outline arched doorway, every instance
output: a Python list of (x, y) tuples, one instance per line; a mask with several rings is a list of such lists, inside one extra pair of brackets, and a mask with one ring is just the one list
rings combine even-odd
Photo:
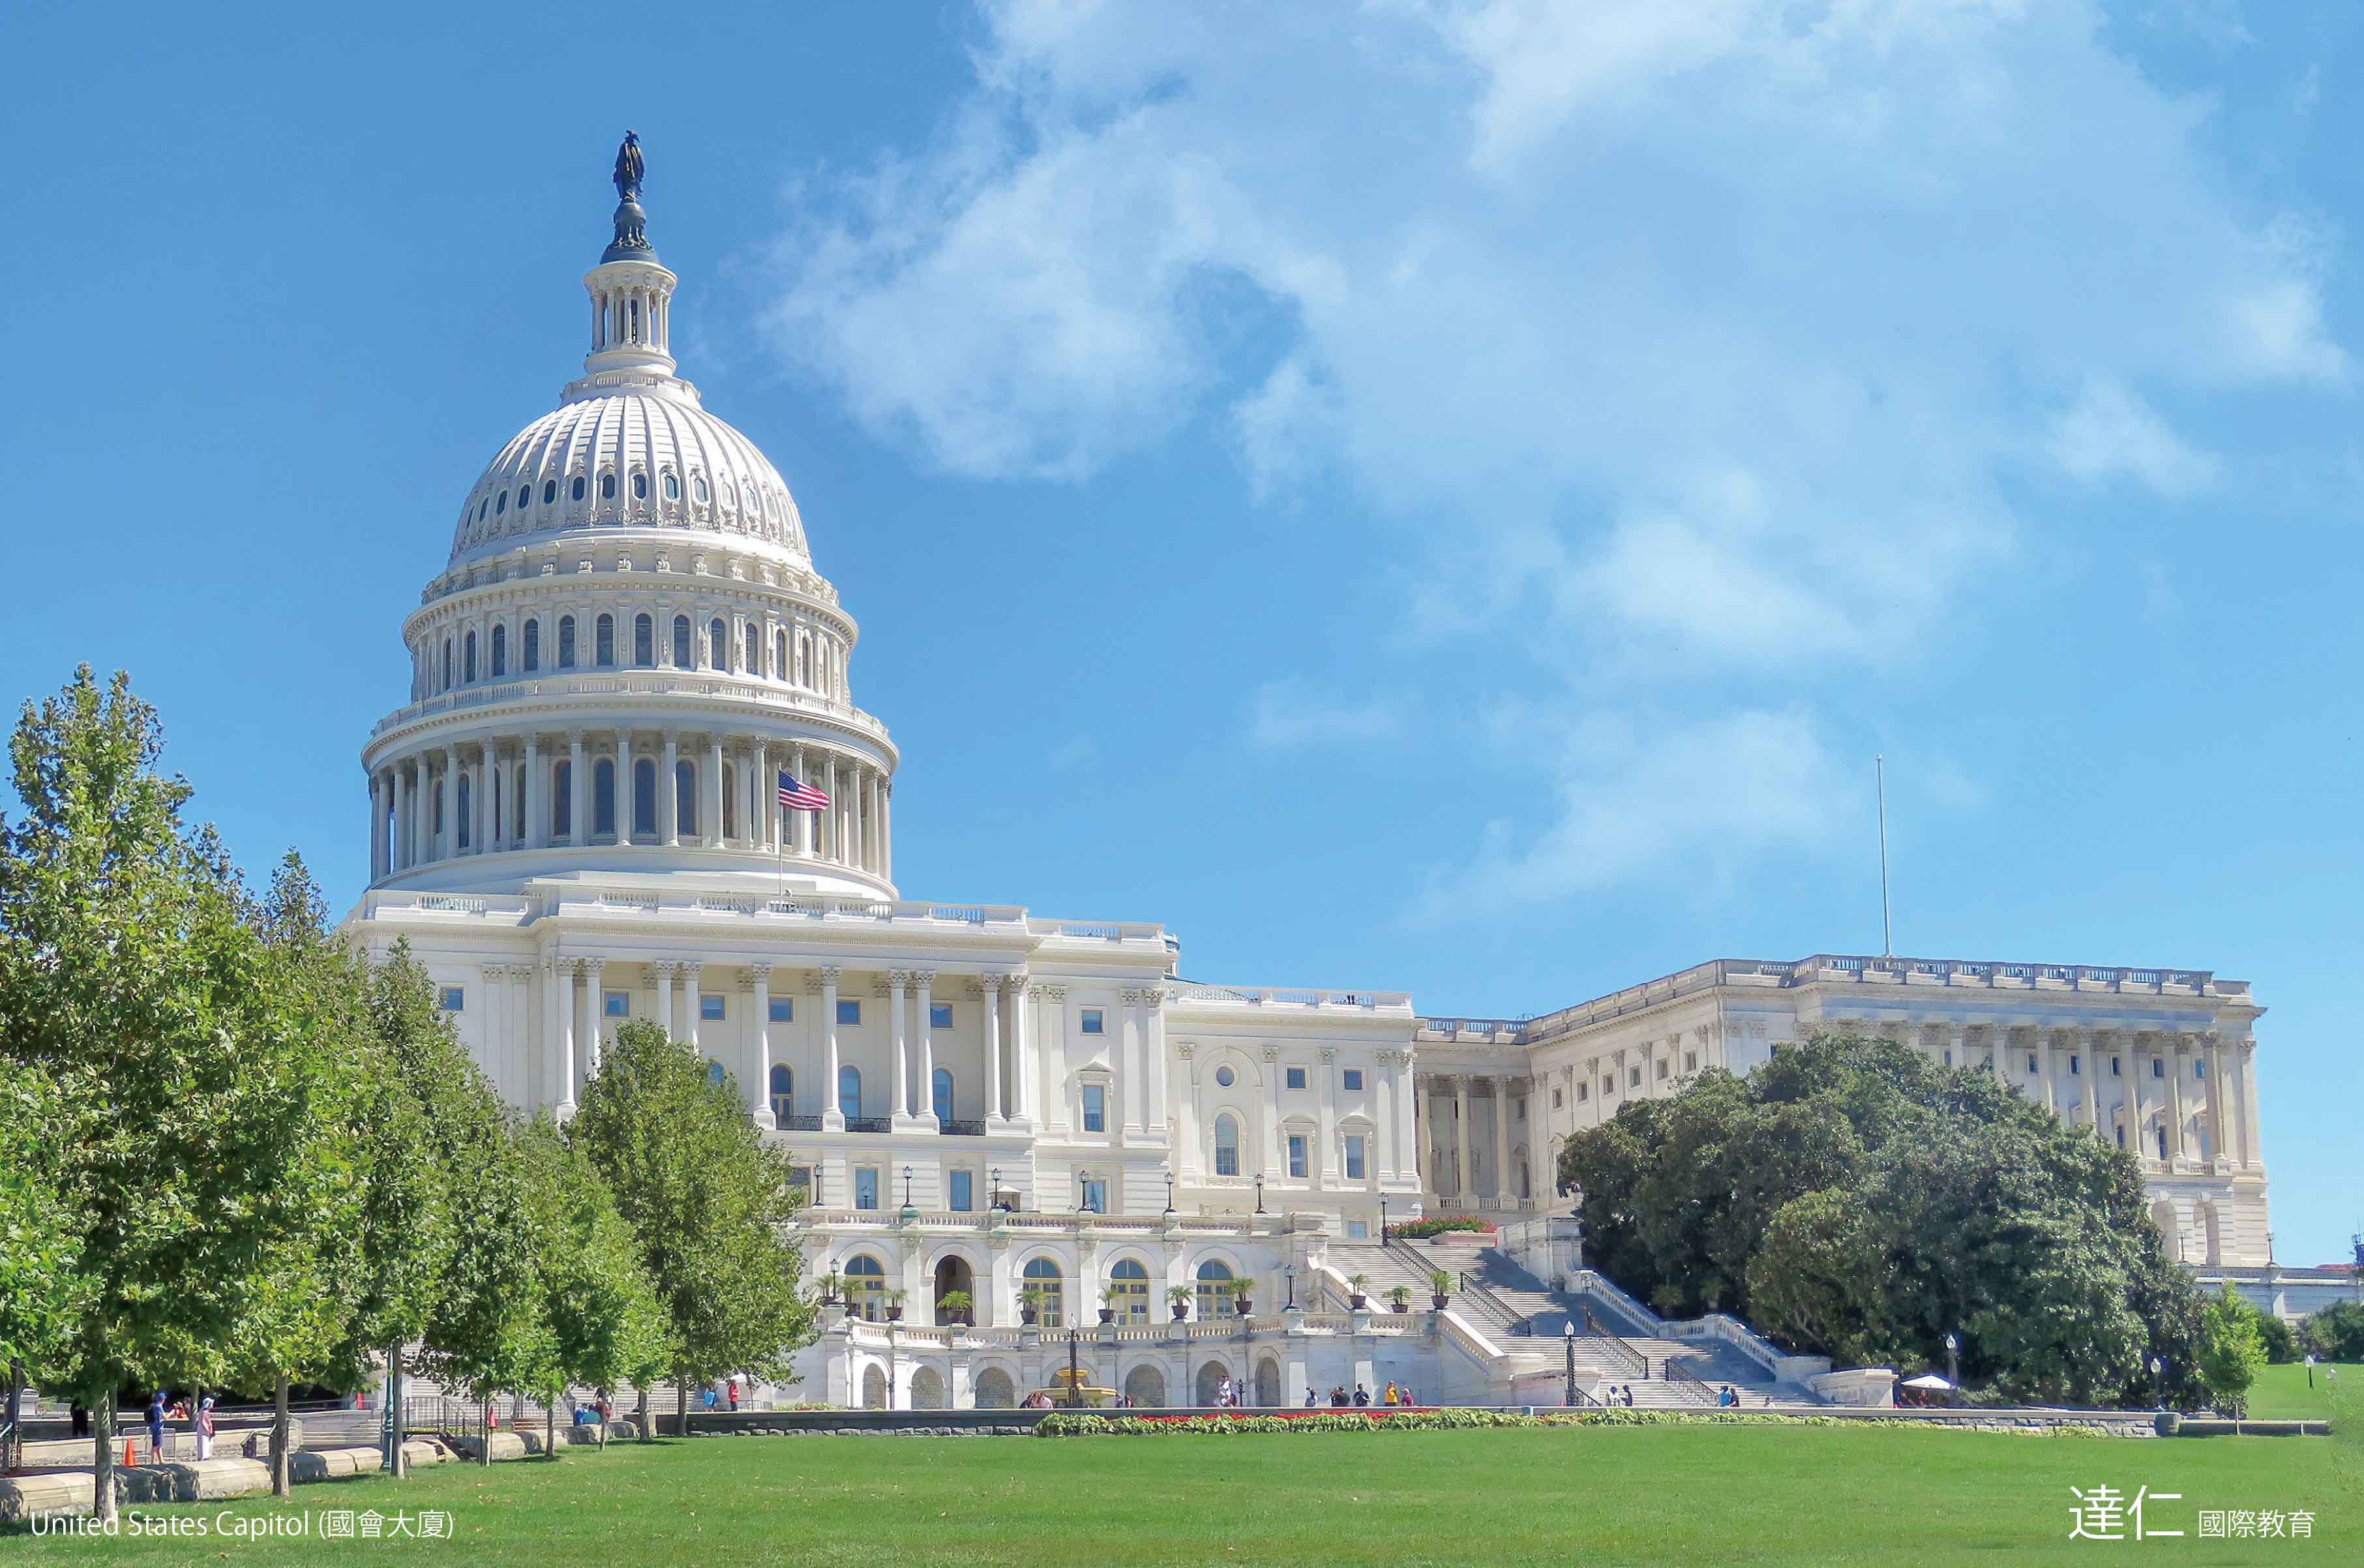
[(870, 1321), (877, 1321), (883, 1318), (886, 1286), (884, 1268), (879, 1261), (866, 1253), (851, 1258), (845, 1265), (842, 1277), (845, 1300), (850, 1315)]
[(886, 1373), (881, 1367), (874, 1364), (866, 1369), (863, 1376), (862, 1407), (867, 1409), (884, 1409), (888, 1407), (888, 1385)]
[(2184, 1261), (2185, 1248), (2180, 1226), (2172, 1203), (2163, 1197), (2153, 1204), (2151, 1217), (2163, 1240), (2167, 1255), (2171, 1262)]
[(1122, 1391), (1131, 1407), (1151, 1408), (1163, 1407), (1166, 1402), (1165, 1381), (1162, 1371), (1154, 1365), (1143, 1364), (1134, 1368), (1126, 1375)]
[(1267, 1357), (1257, 1363), (1254, 1374), (1254, 1401), (1258, 1407), (1274, 1407), (1281, 1405), (1280, 1371), (1277, 1361)]
[(975, 1381), (974, 1395), (976, 1407), (979, 1408), (1002, 1409), (1014, 1407), (1016, 1402), (1015, 1385), (1009, 1373), (998, 1367), (989, 1367), (979, 1373)]
[(947, 1407), (946, 1390), (942, 1377), (933, 1367), (923, 1365), (915, 1371), (910, 1383), (909, 1407), (913, 1409), (942, 1409)]
[(1228, 1368), (1219, 1361), (1210, 1361), (1203, 1363), (1198, 1371), (1194, 1383), (1194, 1404), (1203, 1407), (1214, 1407), (1217, 1403), (1222, 1379), (1227, 1375)]
[(931, 1300), (933, 1307), (932, 1321), (941, 1327), (957, 1321), (957, 1308), (944, 1308), (941, 1304), (946, 1296), (956, 1292), (971, 1297), (974, 1310), (973, 1272), (967, 1262), (955, 1253), (940, 1259), (933, 1271), (933, 1288)]
[(2219, 1215), (2214, 1203), (2202, 1199), (2195, 1208), (2204, 1263), (2211, 1266), (2220, 1265), (2222, 1261)]

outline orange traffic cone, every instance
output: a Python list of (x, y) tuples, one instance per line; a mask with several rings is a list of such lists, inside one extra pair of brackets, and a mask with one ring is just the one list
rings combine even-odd
[(134, 1448), (133, 1440), (127, 1437), (125, 1440), (123, 1464), (125, 1468), (135, 1467)]

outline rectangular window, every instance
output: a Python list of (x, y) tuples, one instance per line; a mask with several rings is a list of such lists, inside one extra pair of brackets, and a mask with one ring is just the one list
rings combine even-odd
[[(1589, 1100), (1589, 1081), (1577, 1085), (1577, 1098), (1580, 1104)], [(1553, 1092), (1555, 1109), (1564, 1108), (1563, 1092), (1556, 1087)]]
[(948, 1190), (948, 1207), (952, 1212), (973, 1212), (973, 1174), (968, 1169), (953, 1169), (949, 1174)]
[(1364, 1076), (1363, 1070), (1355, 1068), (1346, 1068), (1343, 1073), (1343, 1087), (1346, 1092), (1361, 1092), (1364, 1087)]
[(1360, 1135), (1350, 1135), (1344, 1140), (1344, 1173), (1347, 1180), (1359, 1181), (1366, 1178), (1366, 1141)]
[(1083, 1130), (1089, 1132), (1105, 1132), (1105, 1086), (1098, 1084), (1087, 1084), (1082, 1086), (1082, 1101)]
[(2071, 1076), (2077, 1076), (2081, 1074), (2080, 1056), (2072, 1053), (2068, 1059), (2068, 1069)]
[(2115, 1129), (2116, 1144), (2122, 1151), (2126, 1145), (2126, 1138), (2125, 1129), (2122, 1125)]
[(1104, 1179), (1087, 1179), (1083, 1184), (1085, 1210), (1094, 1213), (1107, 1213), (1106, 1183)]
[(630, 994), (625, 991), (608, 991), (603, 994), (603, 1010), (605, 1018), (622, 1018), (630, 1017)]
[(1514, 1101), (1514, 1118), (1521, 1123), (1526, 1122), (1528, 1112), (1528, 1102), (1523, 1096)]
[(1086, 1035), (1101, 1035), (1104, 1031), (1104, 1013), (1101, 1008), (1081, 1008), (1080, 1032)]
[(801, 1188), (809, 1191), (811, 1184), (811, 1167), (802, 1165), (791, 1166), (788, 1175), (788, 1184), (794, 1188)]
[(1629, 1070), (1630, 1086), (1639, 1087), (1643, 1081), (1643, 1075), (1641, 1068), (1637, 1066)]
[(837, 1023), (842, 1026), (858, 1026), (861, 1022), (861, 1002), (857, 999), (840, 999), (837, 1004)]
[(2111, 1061), (2111, 1075), (2114, 1077), (2122, 1075), (2122, 1058), (2113, 1057)]
[(440, 989), (440, 1006), (442, 1011), (455, 1013), (464, 1011), (464, 986), (446, 986)]
[(1662, 1059), (1656, 1063), (1656, 1078), (1663, 1081), (1669, 1075), (1670, 1062)]
[(2027, 1071), (2030, 1075), (2035, 1075), (2040, 1073), (2037, 1055), (2031, 1053), (2027, 1058)]
[(2206, 1064), (2204, 1059), (2195, 1059), (2192, 1064), (2193, 1068), (2193, 1074), (2196, 1079), (2204, 1079), (2206, 1075)]
[(1697, 1052), (1686, 1052), (1685, 1064), (1685, 1072), (1696, 1072), (1698, 1064)]
[(2154, 1078), (2160, 1078), (2164, 1076), (2164, 1068), (2163, 1060), (2156, 1057), (2152, 1060), (2153, 1074)]
[(1285, 1070), (1287, 1088), (1292, 1090), (1304, 1090), (1307, 1086), (1306, 1068), (1301, 1067), (1289, 1067)]
[(1953, 1053), (1949, 1048), (1943, 1052), (1943, 1065), (1948, 1068), (1953, 1067)]
[(793, 1021), (793, 998), (775, 996), (768, 998), (768, 1021), (775, 1023), (789, 1023)]
[(1367, 1221), (1356, 1219), (1349, 1219), (1346, 1225), (1346, 1233), (1348, 1238), (1354, 1240), (1366, 1239), (1368, 1235)]
[(1304, 1179), (1308, 1173), (1307, 1139), (1304, 1134), (1288, 1134), (1288, 1164), (1289, 1176), (1294, 1179)]
[(702, 1021), (722, 1021), (725, 1018), (724, 997), (719, 995), (701, 994), (699, 999), (699, 1016)]
[(862, 1167), (854, 1171), (854, 1207), (858, 1209), (876, 1209), (878, 1206), (878, 1171), (875, 1168)]
[(953, 1004), (931, 1002), (930, 1012), (930, 1027), (931, 1030), (950, 1030), (953, 1027)]

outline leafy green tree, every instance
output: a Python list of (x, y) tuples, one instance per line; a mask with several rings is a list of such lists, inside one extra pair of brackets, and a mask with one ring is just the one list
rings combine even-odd
[(2322, 1360), (2342, 1362), (2364, 1362), (2364, 1303), (2341, 1301), (2319, 1310), (2303, 1319), (2298, 1332), (2302, 1347)]
[(1561, 1181), (1579, 1192), (1589, 1254), (1622, 1286), (1668, 1312), (1736, 1311), (1781, 1339), (1850, 1362), (1942, 1365), (1946, 1333), (1960, 1336), (1964, 1373), (2012, 1394), (2095, 1401), (2147, 1394), (2147, 1355), (2155, 1348), (2182, 1379), (2195, 1377), (2199, 1306), (2186, 1277), (2165, 1262), (2135, 1161), (2001, 1087), (1988, 1072), (1942, 1069), (1890, 1040), (1820, 1036), (1780, 1052), (1745, 1079), (1712, 1070), (1676, 1096), (1630, 1102), (1604, 1126), (1578, 1134), (1563, 1152)]
[(85, 665), (57, 696), (26, 706), (9, 743), (21, 817), (0, 822), (0, 1055), (44, 1073), (60, 1094), (57, 1187), (76, 1225), (77, 1310), (63, 1341), (34, 1370), (44, 1385), (76, 1395), (94, 1409), (95, 1513), (104, 1522), (117, 1513), (112, 1423), (118, 1389), (133, 1379), (218, 1382), (225, 1347), (247, 1307), (277, 1218), (273, 1195), (301, 1154), (290, 1129), (305, 1081), (302, 1041), (272, 993), (273, 968), (211, 832), (183, 828), (187, 784), (156, 773), (162, 727), (120, 673), (103, 689)]
[(39, 1071), (0, 1055), (0, 1370), (7, 1378), (7, 1407), (0, 1413), (0, 1471), (12, 1467), (20, 1450), (20, 1405), (26, 1365), (40, 1363), (63, 1350), (84, 1301), (89, 1281), (77, 1269), (82, 1222), (59, 1187), (59, 1132), (62, 1111), (55, 1089)]
[(2286, 1364), (2299, 1361), (2301, 1353), (2295, 1330), (2282, 1318), (2269, 1313), (2259, 1312), (2257, 1320), (2260, 1340), (2265, 1349), (2269, 1364)]
[(2229, 1280), (2203, 1308), (2200, 1354), (2200, 1367), (2219, 1408), (2238, 1414), (2245, 1405), (2247, 1393), (2268, 1361), (2258, 1326), (2258, 1312), (2236, 1293)]
[(621, 1025), (566, 1132), (603, 1178), (633, 1235), (642, 1265), (664, 1306), (676, 1389), (678, 1430), (687, 1431), (687, 1385), (734, 1371), (785, 1377), (792, 1351), (811, 1340), (816, 1308), (799, 1293), (800, 1256), (786, 1228), (798, 1204), (786, 1152), (763, 1143), (732, 1082), (713, 1083), (699, 1054), (651, 1021), (634, 1020)]
[(551, 1355), (536, 1372), (546, 1411), (546, 1455), (555, 1459), (554, 1409), (570, 1387), (603, 1388), (656, 1376), (673, 1357), (665, 1313), (642, 1269), (635, 1239), (585, 1152), (563, 1139), (552, 1123), (538, 1118), (519, 1134), (538, 1247), (536, 1262)]

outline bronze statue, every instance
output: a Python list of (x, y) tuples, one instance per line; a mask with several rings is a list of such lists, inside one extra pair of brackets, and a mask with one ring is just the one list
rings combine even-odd
[(637, 201), (644, 173), (644, 164), (636, 133), (628, 129), (617, 156), (612, 178), (622, 202)]

